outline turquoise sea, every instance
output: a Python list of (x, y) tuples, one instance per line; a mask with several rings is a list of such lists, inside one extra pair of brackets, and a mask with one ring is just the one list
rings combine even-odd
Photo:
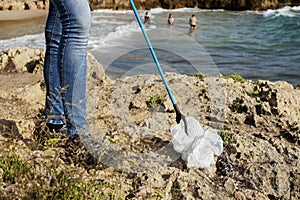
[[(193, 8), (175, 9), (176, 10), (155, 9), (149, 10), (151, 22), (145, 27), (149, 36), (150, 40), (164, 71), (175, 71), (182, 74), (203, 73), (222, 74), (227, 75), (236, 73), (254, 81), (261, 79), (276, 81), (280, 80), (289, 82), (295, 86), (300, 83), (300, 7), (285, 7), (281, 9), (257, 12), (251, 11), (243, 11), (205, 10)], [(89, 45), (89, 49), (104, 66), (108, 75), (113, 79), (126, 75), (145, 73), (157, 73), (146, 44), (132, 11), (94, 10), (93, 15), (93, 25)], [(20, 46), (26, 46), (34, 48), (44, 48), (44, 34), (40, 33), (29, 34), (8, 39), (0, 40), (0, 51), (11, 47)], [(188, 20), (193, 13), (198, 19), (198, 27), (194, 30), (189, 29)], [(173, 26), (167, 26), (167, 18), (171, 12), (176, 20)], [(146, 11), (139, 11), (141, 18)]]

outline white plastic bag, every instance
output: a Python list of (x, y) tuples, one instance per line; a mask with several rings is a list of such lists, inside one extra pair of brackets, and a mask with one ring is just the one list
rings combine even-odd
[[(223, 149), (223, 141), (217, 133), (211, 129), (204, 130), (198, 121), (192, 117), (186, 117), (186, 125), (183, 119), (180, 123), (171, 128), (172, 137), (172, 141), (174, 150), (182, 154), (182, 158), (186, 163), (188, 167), (192, 167), (192, 166), (196, 167), (205, 168), (209, 167), (210, 165), (214, 163), (214, 155), (218, 156), (222, 153)], [(187, 134), (186, 131), (186, 127), (187, 125)]]

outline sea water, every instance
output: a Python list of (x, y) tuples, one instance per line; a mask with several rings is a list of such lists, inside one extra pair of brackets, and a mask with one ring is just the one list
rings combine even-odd
[[(281, 9), (257, 12), (251, 11), (239, 11), (207, 10), (192, 8), (174, 9), (176, 10), (156, 9), (149, 10), (151, 22), (145, 28), (159, 61), (164, 71), (173, 71), (184, 74), (202, 73), (227, 75), (236, 73), (254, 81), (261, 79), (276, 81), (280, 80), (289, 82), (295, 86), (300, 83), (300, 7), (285, 7)], [(132, 11), (95, 10), (91, 13), (93, 17), (91, 34), (88, 49), (105, 68), (107, 75), (113, 79), (132, 74), (157, 73), (153, 59)], [(0, 41), (0, 51), (17, 46), (25, 46), (33, 48), (45, 48), (44, 33), (26, 35)], [(196, 29), (190, 29), (188, 22), (192, 14), (195, 14), (198, 20)], [(171, 12), (175, 19), (174, 26), (167, 26), (167, 18)], [(146, 11), (138, 11), (142, 19)]]

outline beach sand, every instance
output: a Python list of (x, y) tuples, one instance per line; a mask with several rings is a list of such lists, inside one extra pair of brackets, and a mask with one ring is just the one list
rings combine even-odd
[(32, 34), (42, 33), (44, 31), (45, 23), (48, 11), (44, 10), (23, 10), (21, 11), (0, 11), (0, 28), (1, 26), (0, 40), (13, 38), (16, 37)]
[(0, 11), (0, 22), (7, 21), (12, 21), (23, 20), (30, 19), (34, 18), (45, 17), (48, 11), (44, 10), (21, 10), (19, 11)]

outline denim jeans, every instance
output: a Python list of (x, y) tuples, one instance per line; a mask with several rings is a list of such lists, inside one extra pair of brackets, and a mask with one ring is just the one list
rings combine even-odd
[(91, 25), (91, 17), (90, 8), (87, 0), (50, 0), (50, 6), (45, 29), (46, 49), (44, 68), (44, 76), (46, 87), (46, 91), (45, 114), (47, 119), (46, 123), (53, 125), (61, 125), (66, 124), (69, 136), (73, 134), (78, 130), (87, 129), (86, 112), (86, 70), (87, 66), (86, 59), (86, 54)]

